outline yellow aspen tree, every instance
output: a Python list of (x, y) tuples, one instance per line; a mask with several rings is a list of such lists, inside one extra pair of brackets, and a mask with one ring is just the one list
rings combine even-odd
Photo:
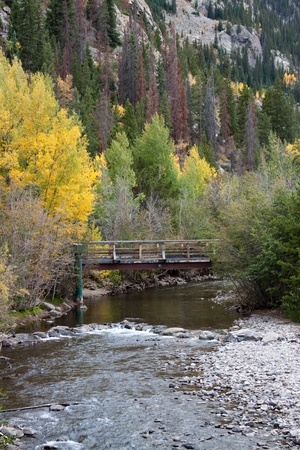
[(183, 190), (191, 197), (196, 197), (201, 196), (204, 192), (207, 184), (211, 178), (216, 176), (216, 171), (209, 164), (205, 159), (200, 157), (196, 146), (193, 146), (190, 151), (188, 156), (185, 161), (181, 176), (181, 182)]
[(199, 156), (197, 146), (193, 146), (190, 150), (180, 175), (181, 193), (178, 205), (178, 211), (177, 222), (178, 232), (181, 237), (187, 239), (196, 239), (211, 238), (214, 233), (211, 221), (206, 209), (206, 197), (205, 192), (209, 182), (216, 174), (215, 169), (210, 166), (206, 159)]
[(83, 135), (78, 118), (68, 115), (67, 111), (59, 108), (59, 104), (55, 98), (52, 84), (48, 78), (39, 73), (28, 76), (23, 70), (20, 64), (16, 59), (11, 65), (1, 52), (0, 54), (0, 176), (8, 188), (13, 185), (25, 188), (30, 185), (35, 187), (41, 198), (46, 209), (52, 214), (59, 213), (66, 221), (86, 221), (92, 210), (94, 197), (93, 186), (96, 177), (96, 173), (87, 151), (87, 141)]
[(294, 143), (295, 144), (288, 144), (286, 148), (288, 154), (299, 157), (300, 155), (300, 139), (296, 139)]

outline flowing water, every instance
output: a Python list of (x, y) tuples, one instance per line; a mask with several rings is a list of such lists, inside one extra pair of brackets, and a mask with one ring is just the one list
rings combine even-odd
[[(196, 339), (181, 339), (163, 336), (148, 332), (122, 329), (117, 327), (109, 330), (42, 342), (35, 345), (14, 349), (2, 349), (1, 355), (10, 358), (0, 380), (0, 387), (7, 395), (2, 401), (3, 409), (17, 408), (46, 404), (69, 404), (63, 411), (50, 411), (48, 407), (2, 413), (0, 418), (22, 427), (29, 426), (36, 431), (35, 437), (22, 438), (27, 449), (114, 449), (173, 449), (177, 448), (212, 449), (255, 449), (253, 438), (234, 434), (230, 435), (219, 427), (221, 418), (215, 416), (219, 405), (201, 401), (186, 392), (169, 389), (174, 378), (190, 373), (191, 368), (186, 365), (187, 357), (192, 358), (198, 352), (213, 351), (215, 345)], [(237, 315), (212, 302), (211, 298), (220, 290), (228, 289), (225, 283), (208, 282), (168, 288), (148, 290), (144, 292), (104, 298), (87, 302), (88, 310), (80, 315), (73, 313), (61, 319), (56, 323), (72, 326), (88, 323), (117, 323), (127, 318), (149, 324), (182, 327), (189, 329), (201, 329), (218, 330), (230, 327)]]

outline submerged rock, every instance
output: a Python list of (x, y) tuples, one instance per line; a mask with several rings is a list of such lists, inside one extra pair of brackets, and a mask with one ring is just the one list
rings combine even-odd
[(210, 331), (204, 330), (206, 331), (201, 331), (199, 335), (199, 339), (202, 340), (213, 340), (217, 338), (216, 334)]
[(171, 327), (173, 328), (167, 328), (162, 331), (161, 334), (165, 336), (170, 336), (175, 335), (179, 333), (183, 333), (187, 331), (183, 328), (175, 327)]
[(58, 404), (54, 404), (50, 406), (49, 410), (52, 411), (62, 411), (66, 408), (64, 407), (66, 406)]

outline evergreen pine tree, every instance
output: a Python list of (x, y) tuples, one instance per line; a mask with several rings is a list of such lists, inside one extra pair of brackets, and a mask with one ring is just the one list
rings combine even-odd
[(176, 143), (183, 142), (187, 142), (188, 138), (188, 114), (186, 96), (186, 90), (182, 80), (182, 73), (179, 59), (177, 53), (175, 28), (172, 25), (169, 43), (166, 50), (165, 61), (165, 65), (167, 84), (167, 91), (170, 103), (170, 107), (172, 128), (172, 136), (175, 142)]
[(247, 107), (253, 95), (251, 91), (248, 86), (244, 85), (237, 102), (237, 123), (236, 142), (241, 146), (243, 145), (244, 141), (244, 135), (246, 119), (246, 115)]
[(39, 0), (16, 0), (12, 3), (11, 16), (11, 24), (10, 34), (15, 36), (19, 44), (19, 55), (23, 64), (24, 69), (33, 72), (41, 69), (45, 61), (44, 56), (44, 48), (45, 50), (47, 36), (44, 32), (44, 28), (42, 20), (42, 14), (40, 2)]
[(196, 78), (196, 82), (191, 88), (191, 96), (189, 105), (189, 109), (191, 114), (192, 122), (191, 120), (190, 131), (192, 137), (193, 135), (193, 142), (200, 144), (203, 140), (205, 133), (205, 124), (204, 101), (205, 92), (204, 83), (204, 74), (200, 71)]
[(152, 54), (149, 67), (149, 84), (147, 93), (146, 114), (146, 118), (148, 123), (155, 113), (157, 113), (159, 105), (159, 100), (156, 80), (155, 65), (154, 57)]
[(124, 105), (127, 99), (128, 99), (132, 105), (135, 105), (137, 100), (137, 83), (138, 61), (138, 47), (137, 38), (134, 32), (132, 24), (130, 24), (130, 28), (125, 33), (123, 42), (122, 47), (122, 51), (121, 58), (119, 66), (119, 102)]
[(269, 116), (271, 121), (272, 129), (278, 136), (282, 141), (286, 141), (291, 142), (293, 138), (293, 112), (292, 107), (289, 103), (283, 91), (282, 86), (282, 81), (277, 77), (275, 84), (267, 90), (263, 102), (262, 110)]
[(63, 78), (68, 74), (72, 73), (72, 68), (74, 60), (74, 53), (75, 37), (78, 31), (75, 25), (75, 15), (74, 0), (50, 0), (47, 10), (46, 19), (46, 25), (48, 33), (54, 47), (58, 53), (57, 57), (58, 59), (58, 70)]
[(131, 145), (133, 145), (137, 137), (138, 133), (138, 127), (135, 114), (134, 108), (133, 106), (128, 99), (127, 99), (125, 103), (125, 113), (123, 117), (123, 128), (125, 133), (126, 133), (128, 140)]
[(114, 48), (121, 44), (121, 39), (116, 27), (116, 14), (114, 6), (114, 0), (105, 0), (106, 4), (107, 12), (107, 20), (106, 24), (107, 28), (107, 33), (109, 40), (110, 45), (113, 49)]

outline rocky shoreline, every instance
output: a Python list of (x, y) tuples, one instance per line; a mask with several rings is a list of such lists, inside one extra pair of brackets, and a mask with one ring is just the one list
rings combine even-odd
[(184, 366), (187, 374), (171, 382), (169, 387), (174, 390), (183, 390), (186, 395), (194, 396), (204, 402), (219, 402), (220, 408), (213, 413), (223, 419), (223, 424), (219, 426), (229, 433), (241, 433), (246, 436), (255, 436), (257, 432), (263, 430), (266, 440), (271, 442), (262, 448), (282, 448), (281, 440), (291, 447), (300, 445), (300, 400), (299, 396), (300, 374), (300, 325), (292, 323), (280, 318), (255, 314), (247, 319), (237, 321), (233, 328), (229, 330), (225, 337), (221, 339), (221, 343), (214, 352), (196, 355), (190, 360), (183, 360), (180, 364)]
[(144, 279), (125, 279), (115, 284), (109, 281), (106, 285), (99, 286), (97, 282), (91, 279), (86, 280), (84, 284), (83, 293), (84, 299), (89, 299), (98, 298), (109, 295), (116, 295), (134, 292), (138, 292), (147, 289), (162, 287), (167, 287), (186, 284), (192, 282), (200, 282), (212, 280), (216, 280), (216, 277), (208, 273), (202, 273), (202, 271), (177, 271), (177, 269), (173, 275), (170, 271), (154, 274)]

